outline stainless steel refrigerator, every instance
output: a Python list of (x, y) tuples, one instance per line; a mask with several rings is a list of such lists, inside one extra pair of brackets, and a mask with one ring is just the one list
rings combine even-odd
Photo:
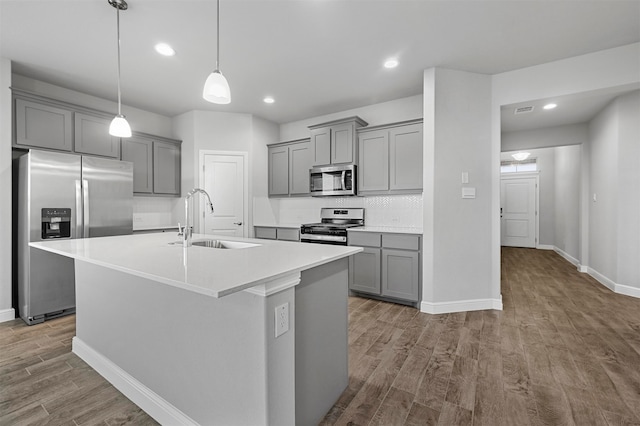
[(16, 160), (18, 169), (17, 188), (17, 266), (18, 310), (22, 319), (30, 325), (42, 322), (48, 319), (75, 312), (75, 279), (73, 259), (31, 248), (29, 242), (57, 239), (70, 239), (131, 234), (133, 222), (133, 163), (102, 158), (35, 150), (31, 150)]

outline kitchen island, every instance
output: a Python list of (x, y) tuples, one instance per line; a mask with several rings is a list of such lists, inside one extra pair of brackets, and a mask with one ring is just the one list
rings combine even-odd
[[(184, 249), (174, 234), (160, 233), (31, 243), (31, 247), (74, 258), (76, 281), (76, 333), (72, 350), (134, 402), (162, 424), (289, 425), (317, 424), (348, 385), (347, 312), (348, 257), (361, 248), (225, 237), (227, 249), (194, 245)], [(194, 234), (194, 242), (215, 237)]]

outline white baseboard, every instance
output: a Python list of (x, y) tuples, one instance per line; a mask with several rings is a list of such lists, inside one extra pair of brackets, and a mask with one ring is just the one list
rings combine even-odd
[(588, 266), (580, 264), (578, 264), (577, 267), (578, 271), (582, 273), (588, 273)]
[(574, 265), (577, 266), (579, 265), (579, 261), (572, 256), (557, 247), (553, 246), (553, 250), (565, 259)]
[(588, 274), (615, 293), (633, 297), (640, 298), (640, 288), (630, 286), (616, 283), (607, 277), (592, 268), (588, 267)]
[(535, 247), (538, 249), (547, 250), (554, 250), (555, 248), (555, 247), (551, 245), (547, 245), (539, 244)]
[(8, 309), (0, 310), (0, 323), (14, 320), (15, 318), (15, 309), (12, 308)]
[(447, 302), (440, 302), (434, 303), (422, 301), (420, 307), (421, 312), (432, 314), (439, 314), (461, 312), (481, 310), (503, 310), (502, 297), (499, 299), (485, 299), (467, 300)]
[(172, 425), (197, 425), (197, 423), (193, 420), (108, 359), (90, 347), (77, 337), (74, 337), (72, 341), (73, 352), (88, 364), (128, 398), (161, 424)]

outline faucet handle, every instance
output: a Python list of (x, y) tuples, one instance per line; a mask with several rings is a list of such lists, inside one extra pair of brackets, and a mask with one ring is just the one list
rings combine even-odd
[(184, 234), (184, 227), (181, 227), (180, 222), (178, 222), (178, 232), (177, 236), (183, 236)]

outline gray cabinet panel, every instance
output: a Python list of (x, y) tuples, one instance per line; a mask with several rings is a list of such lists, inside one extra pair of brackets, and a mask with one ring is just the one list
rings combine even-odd
[(268, 152), (268, 169), (269, 177), (268, 175), (269, 196), (276, 196), (283, 195), (285, 196), (289, 194), (289, 151), (287, 146), (280, 146), (278, 147), (269, 147)]
[(331, 128), (325, 127), (311, 130), (311, 141), (313, 160), (313, 165), (327, 165), (331, 163)]
[(368, 248), (364, 247), (362, 252), (357, 253), (349, 258), (349, 287), (351, 290), (379, 295), (381, 288), (380, 272), (381, 270), (381, 253), (380, 249), (374, 248)]
[(15, 144), (22, 145), (54, 149), (64, 151), (72, 151), (73, 136), (72, 119), (72, 111), (53, 106), (39, 103), (22, 99), (15, 99)]
[(74, 118), (75, 152), (116, 158), (120, 158), (120, 139), (109, 134), (110, 119), (76, 112)]
[(419, 293), (419, 252), (389, 249), (382, 249), (382, 286), (381, 293), (382, 295), (410, 301), (418, 301)]
[(299, 229), (287, 228), (277, 228), (276, 231), (276, 235), (278, 240), (293, 241), (298, 241), (300, 240)]
[(390, 129), (389, 134), (389, 189), (394, 190), (422, 189), (423, 185), (423, 172), (422, 168), (423, 162), (423, 139), (422, 124), (414, 124)]
[(159, 194), (180, 195), (180, 146), (170, 143), (154, 141), (153, 146), (153, 183), (154, 193)]
[(274, 240), (278, 237), (277, 236), (276, 228), (270, 227), (259, 227), (255, 226), (254, 229), (255, 238), (262, 239), (270, 239)]
[(349, 163), (353, 163), (355, 160), (354, 133), (354, 125), (351, 123), (344, 123), (346, 124), (336, 125), (331, 127), (331, 164)]
[(133, 136), (122, 140), (121, 144), (122, 160), (133, 162), (133, 181), (134, 193), (153, 193), (153, 141), (146, 139)]
[(389, 148), (389, 134), (387, 130), (378, 130), (380, 131), (369, 132), (359, 135), (358, 140), (359, 161), (358, 176), (358, 191), (385, 191), (389, 189), (389, 160), (388, 156)]
[(351, 231), (353, 232), (348, 232), (348, 244), (351, 246), (358, 246), (377, 247), (381, 247), (381, 234), (379, 233), (360, 232), (356, 231)]
[(310, 190), (310, 184), (309, 180), (310, 176), (309, 171), (312, 166), (311, 151), (311, 146), (310, 142), (301, 142), (289, 146), (289, 176), (290, 180), (289, 185), (289, 195), (296, 195), (309, 194)]
[(383, 247), (388, 248), (410, 250), (420, 250), (420, 236), (416, 235), (392, 234), (383, 234), (382, 239), (382, 243)]

